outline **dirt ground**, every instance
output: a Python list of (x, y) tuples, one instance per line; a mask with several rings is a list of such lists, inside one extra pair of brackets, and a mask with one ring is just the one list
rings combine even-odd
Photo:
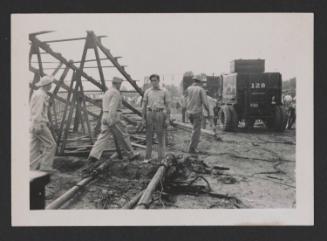
[[(154, 209), (161, 208), (205, 209), (212, 208), (294, 208), (296, 204), (295, 171), (295, 130), (287, 130), (282, 133), (273, 133), (258, 125), (255, 129), (246, 131), (241, 129), (236, 132), (219, 132), (220, 141), (213, 138), (202, 136), (199, 148), (203, 153), (197, 156), (191, 156), (186, 152), (190, 137), (190, 132), (172, 128), (169, 132), (169, 145), (166, 152), (183, 156), (185, 167), (188, 171), (183, 172), (184, 184), (194, 180), (193, 185), (204, 188), (211, 188), (210, 192), (187, 191), (180, 189), (173, 191), (165, 188), (157, 191), (153, 196), (153, 201), (150, 207)], [(106, 171), (95, 180), (90, 183), (62, 208), (71, 209), (98, 209), (121, 208), (125, 202), (144, 189), (156, 171), (159, 165), (155, 160), (148, 164), (144, 164), (141, 159), (130, 162), (126, 160), (113, 160)], [(80, 170), (85, 163), (87, 157), (58, 157), (55, 161), (55, 166), (59, 171), (52, 176), (46, 190), (46, 200), (47, 204), (56, 199), (80, 180)], [(139, 149), (138, 151), (143, 154), (145, 150)]]

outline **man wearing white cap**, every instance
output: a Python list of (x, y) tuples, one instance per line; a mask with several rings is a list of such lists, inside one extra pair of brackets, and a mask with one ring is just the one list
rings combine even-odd
[(121, 120), (122, 96), (121, 98), (120, 90), (122, 79), (114, 77), (112, 81), (112, 88), (106, 91), (103, 97), (102, 103), (103, 113), (101, 124), (101, 131), (97, 139), (97, 140), (93, 146), (88, 159), (90, 165), (98, 163), (101, 157), (102, 153), (105, 149), (108, 144), (108, 140), (111, 134), (121, 146), (127, 153), (130, 160), (136, 158), (139, 153), (135, 153), (132, 147), (130, 142), (129, 135), (126, 130), (126, 127)]
[(201, 124), (203, 116), (203, 105), (208, 114), (207, 119), (211, 119), (208, 101), (206, 92), (201, 86), (201, 82), (200, 77), (193, 77), (194, 83), (186, 89), (187, 107), (187, 112), (191, 123), (192, 123), (193, 127), (190, 144), (189, 143), (188, 153), (198, 153), (197, 147), (200, 140), (201, 130)]
[(31, 124), (30, 131), (31, 135), (30, 152), (30, 164), (31, 168), (35, 170), (38, 169), (44, 171), (53, 171), (52, 166), (56, 150), (56, 143), (54, 139), (48, 126), (48, 115), (49, 97), (47, 93), (51, 89), (51, 85), (53, 81), (53, 76), (44, 76), (35, 86), (40, 88), (34, 92), (30, 101), (30, 118)]

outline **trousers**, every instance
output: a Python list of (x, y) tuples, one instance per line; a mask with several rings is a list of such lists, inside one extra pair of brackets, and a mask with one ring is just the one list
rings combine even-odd
[(109, 126), (107, 122), (106, 116), (104, 115), (102, 119), (101, 127), (101, 131), (96, 141), (93, 146), (91, 151), (89, 155), (91, 157), (93, 157), (99, 160), (101, 157), (103, 152), (108, 144), (108, 142), (110, 135), (114, 135), (113, 136), (116, 140), (119, 146), (121, 147), (127, 152), (128, 156), (132, 156), (134, 153), (127, 130), (125, 125), (120, 119), (113, 124)]
[(191, 137), (190, 145), (189, 146), (189, 150), (193, 150), (197, 148), (198, 145), (200, 140), (201, 130), (202, 117), (202, 113), (197, 113), (193, 114), (189, 114), (189, 119), (191, 123), (193, 126)]
[(166, 113), (162, 112), (157, 112), (147, 111), (146, 120), (146, 153), (145, 157), (146, 159), (150, 159), (152, 154), (153, 136), (155, 132), (156, 133), (158, 141), (158, 160), (160, 161), (164, 158), (166, 145), (166, 130), (165, 125), (166, 117)]
[(43, 126), (38, 133), (37, 133), (31, 129), (30, 133), (31, 137), (30, 142), (30, 165), (31, 169), (36, 170), (38, 169), (43, 171), (47, 171), (52, 170), (52, 167), (57, 145), (55, 141), (49, 128), (48, 128), (45, 123)]
[(186, 108), (182, 108), (182, 122), (185, 123), (186, 119)]

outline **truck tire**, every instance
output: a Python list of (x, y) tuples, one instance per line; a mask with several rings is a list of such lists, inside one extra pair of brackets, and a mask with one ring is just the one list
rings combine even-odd
[(255, 119), (246, 119), (245, 122), (245, 128), (248, 129), (252, 129), (254, 125), (255, 121)]
[(231, 118), (231, 130), (235, 131), (238, 127), (239, 122), (238, 115), (236, 111), (234, 106), (230, 106), (229, 110), (230, 108)]
[(274, 111), (274, 113), (272, 119), (268, 120), (267, 121), (266, 123), (267, 127), (275, 131), (284, 131), (286, 126), (287, 115), (284, 109), (280, 106), (275, 106)]
[(219, 120), (221, 129), (225, 131), (231, 131), (232, 129), (232, 114), (230, 110), (229, 106), (222, 106), (222, 107), (219, 113)]

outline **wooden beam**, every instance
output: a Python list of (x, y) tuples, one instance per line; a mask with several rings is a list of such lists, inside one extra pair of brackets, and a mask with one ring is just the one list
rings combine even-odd
[(122, 102), (124, 106), (131, 110), (132, 112), (142, 117), (142, 113), (126, 101), (124, 99)]
[[(192, 125), (183, 123), (181, 122), (173, 121), (175, 122), (171, 122), (171, 124), (174, 128), (175, 127), (191, 132), (193, 128)], [(201, 129), (201, 134), (202, 134), (212, 137), (217, 137), (217, 133), (216, 133), (213, 131), (205, 129)]]
[[(95, 69), (99, 67), (97, 66), (87, 66), (82, 69)], [(46, 70), (49, 70), (56, 69), (55, 67), (46, 67), (42, 69)], [(107, 66), (102, 66), (102, 68), (115, 68), (115, 66), (111, 65), (113, 66), (105, 65)], [(122, 65), (123, 67), (127, 67), (127, 65)], [(61, 68), (59, 69), (63, 69), (65, 68)], [(74, 63), (76, 63), (75, 61)]]
[(103, 163), (98, 167), (96, 168), (97, 174), (97, 175), (92, 175), (83, 179), (77, 183), (77, 184), (67, 191), (61, 196), (49, 204), (46, 208), (47, 209), (58, 209), (62, 206), (69, 200), (81, 189), (93, 180), (96, 176), (104, 170), (111, 162), (111, 160), (117, 157), (117, 153), (114, 153), (109, 159), (109, 160)]
[[(74, 90), (72, 91), (73, 93), (72, 101), (72, 105), (69, 112), (67, 121), (62, 140), (62, 143), (60, 149), (60, 153), (63, 153), (65, 148), (66, 141), (70, 127), (73, 115), (74, 109), (74, 104), (76, 101), (77, 94), (78, 88), (78, 84), (77, 81)], [(73, 80), (72, 82), (74, 82)]]
[(147, 186), (137, 204), (136, 209), (147, 209), (149, 204), (150, 204), (152, 193), (156, 190), (158, 185), (163, 182), (164, 177), (165, 173), (170, 166), (172, 165), (172, 161), (174, 157), (173, 155), (167, 155), (167, 157), (162, 161), (162, 165), (160, 166), (159, 167), (157, 171)]
[(94, 52), (96, 57), (97, 65), (100, 77), (101, 82), (103, 86), (107, 89), (107, 88), (104, 77), (103, 70), (102, 68), (104, 67), (102, 65), (101, 67), (101, 63), (98, 50), (97, 48), (98, 48), (95, 44), (94, 48)]
[[(84, 40), (88, 37), (78, 37), (76, 38), (60, 39), (52, 40), (42, 41), (45, 43), (50, 43), (65, 42), (76, 41), (83, 40)], [(103, 35), (101, 36), (98, 36), (98, 38), (104, 38), (108, 36)]]
[[(73, 73), (71, 82), (68, 94), (66, 100), (62, 98), (62, 99), (65, 104), (64, 112), (63, 115), (60, 126), (58, 134), (57, 144), (59, 149), (59, 143), (60, 145), (61, 138), (63, 131), (64, 126), (66, 122), (66, 117), (70, 101), (71, 97), (72, 90), (74, 82), (74, 73)], [(52, 95), (56, 98), (58, 98), (60, 96), (54, 95)]]

